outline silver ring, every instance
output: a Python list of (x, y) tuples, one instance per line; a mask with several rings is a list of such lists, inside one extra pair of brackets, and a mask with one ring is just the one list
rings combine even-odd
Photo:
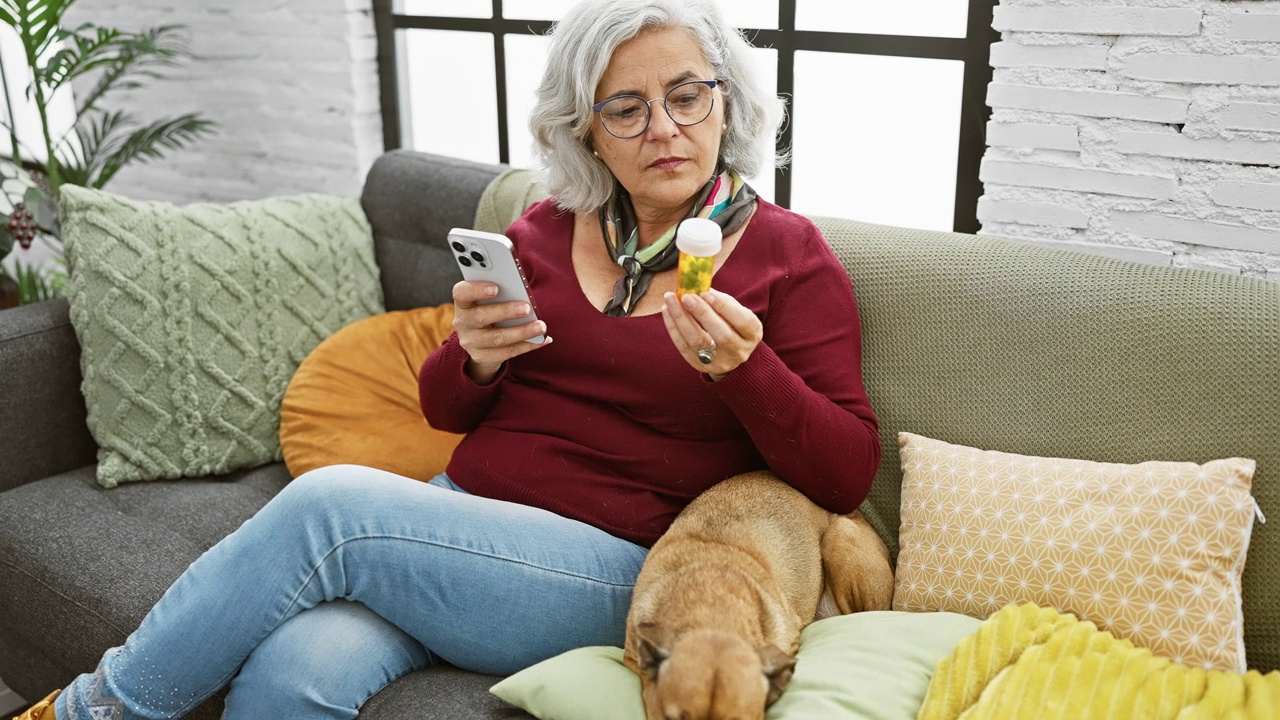
[(696, 355), (700, 362), (705, 365), (709, 365), (714, 361), (715, 351), (714, 344), (712, 346), (700, 349), (696, 351)]

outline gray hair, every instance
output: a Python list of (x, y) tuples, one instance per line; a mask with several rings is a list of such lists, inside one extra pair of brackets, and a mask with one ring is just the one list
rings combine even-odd
[(561, 207), (577, 212), (592, 212), (606, 203), (616, 182), (605, 164), (594, 157), (586, 142), (596, 115), (592, 109), (596, 89), (617, 47), (646, 30), (676, 28), (691, 32), (722, 85), (727, 125), (720, 147), (719, 164), (744, 176), (756, 175), (766, 159), (762, 141), (774, 138), (784, 113), (783, 100), (767, 95), (751, 77), (750, 46), (740, 32), (727, 24), (714, 0), (584, 0), (573, 7), (551, 31), (552, 44), (529, 124), (534, 140), (535, 167), (540, 181)]

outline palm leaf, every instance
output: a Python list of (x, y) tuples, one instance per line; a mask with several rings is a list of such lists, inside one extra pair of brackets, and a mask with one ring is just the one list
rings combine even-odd
[(155, 79), (161, 76), (157, 69), (176, 65), (178, 60), (192, 56), (183, 37), (184, 25), (167, 25), (148, 29), (136, 34), (123, 34), (114, 56), (110, 61), (99, 65), (103, 72), (95, 85), (79, 103), (77, 115), (97, 108), (96, 103), (104, 94), (113, 89), (133, 89), (141, 86), (135, 78), (142, 77)]
[(204, 135), (213, 134), (213, 122), (193, 114), (187, 114), (170, 120), (157, 122), (134, 131), (117, 146), (113, 147), (101, 164), (101, 170), (90, 186), (101, 189), (124, 165), (134, 161), (145, 162), (162, 158), (166, 149), (181, 149)]
[(62, 15), (75, 0), (0, 0), (0, 20), (14, 28), (21, 37), (30, 67), (37, 67), (37, 61), (57, 38)]
[(124, 49), (128, 47), (129, 35), (110, 28), (96, 28), (87, 24), (74, 31), (61, 34), (65, 46), (55, 54), (44, 67), (36, 70), (36, 78), (48, 87), (50, 94), (67, 81), (101, 67), (117, 61)]
[(86, 121), (82, 118), (74, 127), (78, 143), (63, 143), (60, 147), (60, 162), (63, 173), (63, 183), (89, 187), (95, 174), (99, 172), (112, 147), (117, 144), (114, 135), (130, 123), (132, 118), (122, 111), (117, 112), (95, 113)]

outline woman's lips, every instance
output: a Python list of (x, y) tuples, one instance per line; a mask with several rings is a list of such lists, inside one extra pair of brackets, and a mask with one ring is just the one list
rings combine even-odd
[(657, 169), (665, 171), (675, 170), (687, 161), (686, 159), (677, 157), (662, 158), (652, 163), (649, 167), (652, 169)]

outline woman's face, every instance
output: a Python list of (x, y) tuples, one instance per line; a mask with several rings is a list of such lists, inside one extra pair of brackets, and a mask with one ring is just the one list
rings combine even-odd
[(651, 118), (648, 126), (640, 136), (624, 139), (614, 137), (601, 123), (597, 113), (590, 135), (594, 150), (628, 192), (637, 211), (673, 212), (688, 205), (715, 171), (723, 131), (724, 115), (723, 95), (719, 89), (713, 91), (714, 105), (706, 120), (696, 125), (682, 126), (675, 123), (664, 108), (661, 98), (676, 85), (693, 80), (714, 80), (714, 70), (704, 57), (694, 37), (685, 30), (654, 30), (645, 32), (618, 46), (596, 90), (595, 99), (597, 103), (619, 95), (635, 95), (645, 99), (660, 98), (651, 104)]

